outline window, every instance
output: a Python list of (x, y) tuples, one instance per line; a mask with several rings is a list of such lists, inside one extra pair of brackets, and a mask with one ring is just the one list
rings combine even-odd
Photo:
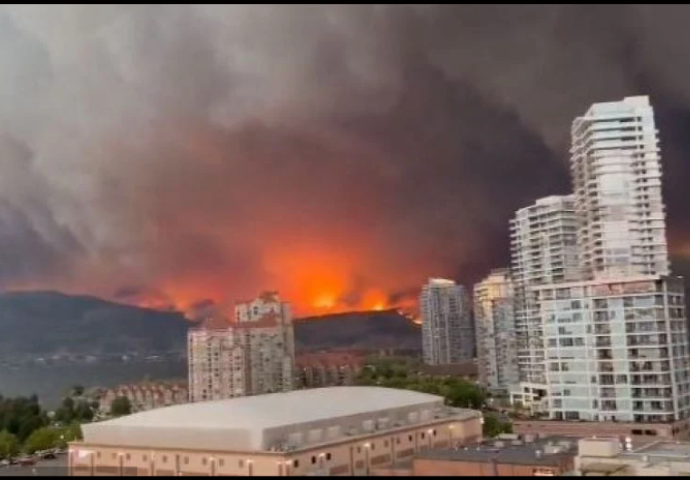
[(400, 437), (396, 438), (396, 444), (398, 444), (398, 446), (401, 442), (400, 438), (398, 438)]
[(125, 458), (128, 462), (131, 458), (131, 456), (128, 452), (125, 457)]
[(432, 431), (432, 435), (435, 437), (437, 435), (437, 431), (435, 429)]
[(312, 456), (311, 458), (311, 462), (312, 464), (316, 464), (316, 456)]
[(189, 463), (189, 457), (185, 456), (183, 459), (183, 463), (186, 465), (190, 464)]
[(101, 452), (99, 451), (96, 456), (97, 458), (101, 458)]
[(421, 434), (421, 439), (425, 439), (425, 434), (423, 431)]
[(114, 459), (115, 459), (117, 455), (115, 455), (117, 454), (113, 452), (112, 454), (111, 452), (111, 458)]
[(326, 453), (326, 460), (331, 460), (331, 453)]
[(389, 446), (389, 444), (388, 440), (384, 440), (383, 447), (384, 445), (384, 449), (385, 448)]
[(218, 461), (220, 467), (223, 467), (224, 465), (224, 459), (219, 459), (219, 463)]
[(239, 469), (240, 468), (244, 468), (244, 460), (240, 459), (238, 462)]
[(293, 459), (293, 466), (294, 468), (298, 468), (299, 466), (299, 460), (295, 459), (294, 461)]
[(167, 463), (167, 457), (165, 454), (162, 458), (162, 463)]
[(142, 458), (143, 462), (147, 462), (148, 458), (147, 455), (143, 455)]
[(361, 447), (357, 447), (357, 452), (358, 454), (361, 453)]
[(203, 466), (207, 465), (207, 458), (204, 457), (202, 460), (202, 465), (205, 465)]

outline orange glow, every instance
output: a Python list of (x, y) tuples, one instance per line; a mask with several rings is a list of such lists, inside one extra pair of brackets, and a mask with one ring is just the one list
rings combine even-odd
[(259, 289), (248, 288), (241, 293), (231, 288), (223, 289), (224, 285), (232, 284), (232, 278), (187, 277), (176, 281), (169, 281), (157, 287), (156, 293), (145, 294), (125, 300), (143, 307), (164, 309), (172, 307), (191, 316), (198, 302), (209, 298), (220, 304), (223, 312), (229, 315), (232, 304), (252, 298), (263, 289), (274, 289), (279, 291), (282, 298), (292, 304), (295, 315), (300, 316), (322, 315), (354, 311), (381, 311), (397, 308), (401, 314), (411, 319), (415, 319), (416, 298), (406, 298), (391, 302), (389, 293), (384, 286), (376, 287), (365, 284), (356, 274), (361, 268), (355, 269), (352, 262), (356, 259), (360, 263), (359, 252), (331, 251), (322, 246), (306, 246), (299, 248), (274, 248), (264, 258), (264, 267), (267, 279)]
[(333, 309), (336, 305), (336, 297), (331, 294), (324, 294), (316, 298), (316, 299), (312, 305), (315, 309), (324, 310), (329, 310)]

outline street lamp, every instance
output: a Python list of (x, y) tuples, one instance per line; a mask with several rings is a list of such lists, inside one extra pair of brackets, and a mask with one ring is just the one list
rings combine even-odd
[(150, 474), (151, 476), (155, 476), (155, 451), (151, 451), (150, 454)]
[(287, 460), (281, 461), (283, 460), (281, 460), (277, 462), (277, 463), (279, 471), (279, 476), (289, 476), (289, 466), (291, 465), (291, 461)]
[(124, 454), (122, 453), (118, 453), (119, 463), (120, 476), (123, 476), (123, 472), (124, 464), (123, 466), (124, 458)]
[(369, 451), (371, 447), (371, 443), (366, 443), (362, 446), (364, 446), (365, 452), (365, 465), (366, 469), (365, 471), (365, 475), (368, 476), (370, 475), (370, 463), (369, 458), (370, 456)]
[(78, 459), (82, 459), (88, 457), (90, 458), (90, 475), (95, 477), (95, 471), (94, 458), (93, 451), (87, 450), (75, 450), (69, 454), (68, 457), (70, 476), (73, 476), (72, 471), (74, 467), (74, 462), (73, 455), (76, 454)]
[(215, 476), (216, 472), (215, 471), (216, 461), (216, 457), (212, 456), (210, 457), (208, 457), (208, 458), (210, 462), (211, 472), (210, 476)]

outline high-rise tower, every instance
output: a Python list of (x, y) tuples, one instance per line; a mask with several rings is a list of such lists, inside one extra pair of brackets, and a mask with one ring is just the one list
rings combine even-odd
[(578, 236), (583, 269), (587, 279), (636, 275), (668, 275), (670, 270), (666, 237), (665, 210), (662, 197), (660, 151), (653, 109), (647, 96), (625, 98), (617, 102), (598, 103), (591, 106), (584, 115), (575, 119), (572, 126), (571, 168), (579, 222)]
[(473, 359), (474, 355), (474, 334), (471, 317), (469, 297), (464, 287), (457, 285), (453, 280), (435, 279), (430, 279), (428, 283), (424, 286), (420, 298), (420, 307), (422, 318), (422, 333), (424, 362), (430, 365), (437, 365), (452, 364)]

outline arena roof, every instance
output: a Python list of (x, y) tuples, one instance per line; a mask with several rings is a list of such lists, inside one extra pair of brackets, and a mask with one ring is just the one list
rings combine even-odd
[(443, 404), (443, 397), (411, 391), (376, 387), (329, 387), (214, 401), (178, 405), (139, 413), (108, 421), (83, 425), (84, 443), (107, 445), (140, 446), (166, 448), (211, 448), (215, 450), (256, 451), (264, 449), (264, 431), (271, 429), (409, 407), (439, 406)]

